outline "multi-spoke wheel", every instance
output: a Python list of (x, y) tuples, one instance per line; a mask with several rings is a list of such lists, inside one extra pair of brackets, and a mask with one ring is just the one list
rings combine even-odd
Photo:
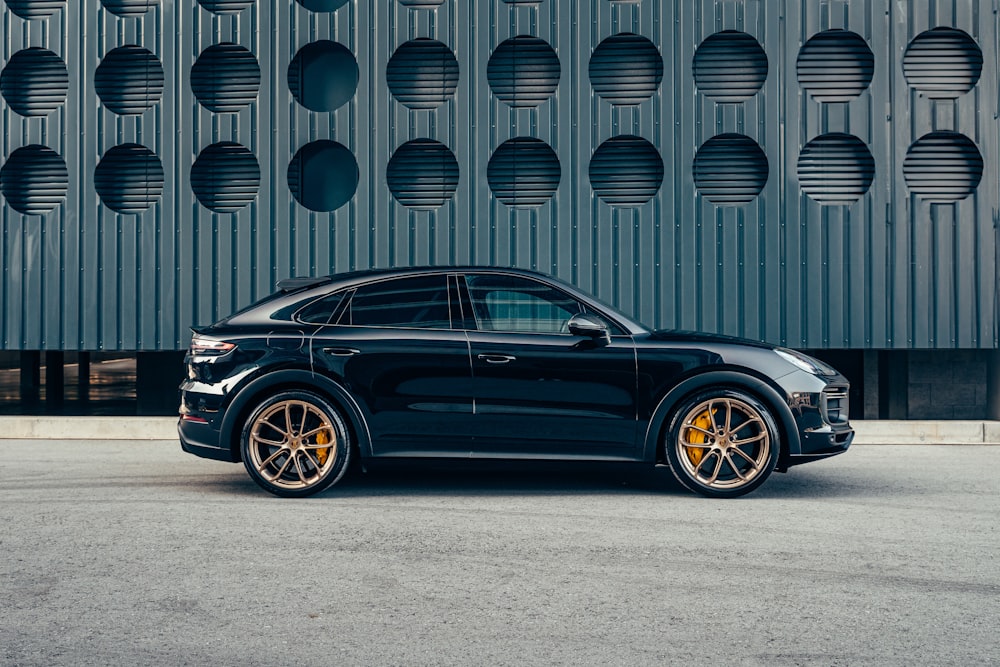
[(350, 454), (348, 431), (337, 410), (320, 396), (304, 391), (288, 391), (269, 398), (256, 408), (244, 426), (241, 443), (243, 461), (252, 478), (264, 489), (279, 496), (294, 497), (307, 496), (325, 489), (340, 479), (346, 470)]
[(750, 492), (762, 484), (775, 468), (780, 450), (778, 433), (769, 410), (757, 398), (738, 390), (721, 388), (704, 392), (683, 403), (673, 416), (665, 444), (665, 452), (672, 471), (682, 484), (695, 492), (712, 497), (734, 497)]

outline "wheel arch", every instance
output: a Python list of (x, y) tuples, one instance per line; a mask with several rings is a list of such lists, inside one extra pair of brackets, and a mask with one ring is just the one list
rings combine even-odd
[(370, 434), (360, 409), (353, 397), (339, 384), (325, 376), (300, 369), (285, 369), (269, 373), (252, 381), (240, 390), (228, 407), (221, 426), (220, 443), (228, 443), (234, 462), (242, 461), (239, 441), (243, 426), (253, 409), (266, 397), (285, 390), (303, 390), (317, 393), (338, 407), (351, 430), (355, 443), (362, 458), (366, 458), (371, 450)]
[(699, 391), (715, 387), (739, 389), (750, 393), (771, 410), (780, 431), (782, 446), (780, 451), (777, 470), (786, 470), (788, 457), (801, 452), (801, 443), (797, 426), (786, 401), (775, 387), (763, 379), (742, 368), (706, 371), (685, 379), (667, 392), (660, 399), (649, 423), (645, 437), (644, 450), (644, 460), (659, 462), (665, 460), (662, 448), (663, 436), (671, 415), (682, 402)]

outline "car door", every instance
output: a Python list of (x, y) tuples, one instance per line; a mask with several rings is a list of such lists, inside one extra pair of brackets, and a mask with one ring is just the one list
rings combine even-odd
[(540, 457), (552, 455), (588, 458), (633, 458), (636, 445), (636, 363), (634, 343), (626, 331), (613, 328), (609, 340), (573, 335), (567, 329), (569, 319), (585, 310), (584, 305), (552, 285), (521, 276), (492, 273), (468, 273), (462, 290), (464, 302), (474, 315), (475, 322), (467, 322), (472, 366), (476, 427), (475, 454), (484, 456), (505, 455)]
[(345, 296), (335, 325), (322, 327), (312, 338), (313, 363), (325, 373), (341, 381), (363, 410), (372, 440), (372, 455), (408, 456), (469, 454), (472, 435), (471, 369), (467, 337), (460, 327), (452, 328), (453, 308), (458, 309), (455, 278), (442, 272), (376, 281), (358, 287)]

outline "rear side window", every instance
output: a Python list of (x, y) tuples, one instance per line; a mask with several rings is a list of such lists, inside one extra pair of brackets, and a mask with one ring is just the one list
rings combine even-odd
[(324, 325), (329, 323), (344, 297), (344, 292), (339, 292), (327, 296), (311, 303), (296, 313), (296, 319), (304, 323)]
[(345, 313), (339, 323), (358, 326), (445, 329), (451, 328), (447, 274), (418, 276), (383, 281), (357, 288)]

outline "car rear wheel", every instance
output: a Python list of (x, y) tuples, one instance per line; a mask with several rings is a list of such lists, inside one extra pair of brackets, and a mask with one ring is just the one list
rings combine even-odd
[(752, 395), (737, 389), (719, 388), (703, 392), (685, 401), (674, 413), (665, 442), (665, 453), (673, 473), (684, 486), (697, 493), (710, 497), (736, 497), (748, 493), (762, 485), (776, 467), (781, 445), (777, 428), (769, 409)]
[(337, 482), (347, 469), (351, 450), (348, 431), (338, 411), (324, 398), (307, 391), (286, 391), (269, 398), (256, 408), (246, 422), (241, 435), (241, 448), (243, 461), (252, 479), (264, 489), (276, 495), (286, 497), (304, 497), (319, 492)]

